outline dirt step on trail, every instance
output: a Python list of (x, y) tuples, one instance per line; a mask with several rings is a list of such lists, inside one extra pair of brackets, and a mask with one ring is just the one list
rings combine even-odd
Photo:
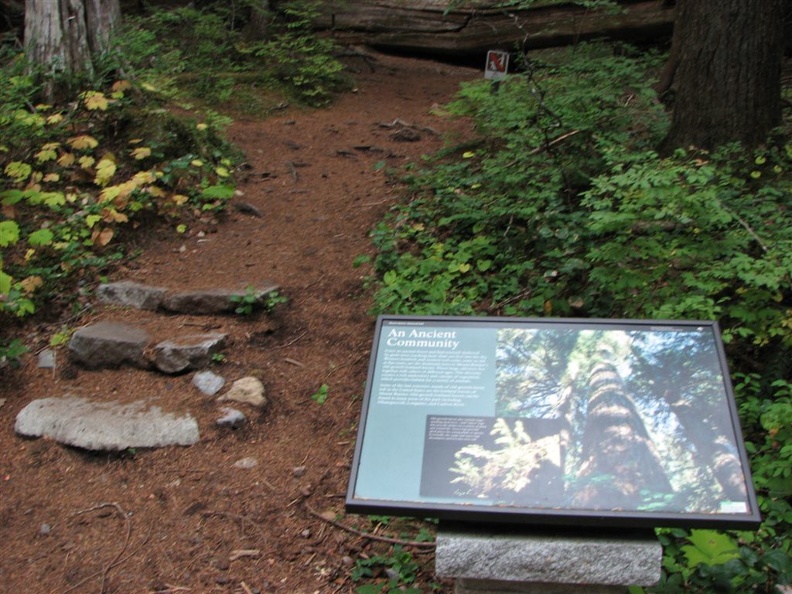
[[(372, 334), (371, 297), (361, 286), (362, 271), (351, 267), (356, 255), (373, 253), (368, 232), (400, 197), (385, 169), (402, 167), (469, 133), (466, 123), (437, 116), (433, 106), (450, 100), (460, 82), (481, 77), (480, 71), (408, 58), (379, 55), (367, 63), (350, 57), (358, 87), (326, 110), (287, 109), (264, 121), (238, 120), (228, 130), (229, 139), (241, 147), (247, 158), (234, 207), (214, 220), (208, 217), (181, 235), (166, 231), (142, 245), (142, 254), (112, 278), (183, 290), (243, 286), (271, 278), (289, 301), (267, 317), (170, 315), (97, 303), (80, 324), (111, 320), (143, 328), (154, 338), (188, 332), (224, 332), (230, 340), (214, 370), (230, 382), (249, 375), (261, 379), (270, 405), (264, 411), (244, 409), (248, 421), (237, 429), (216, 426), (217, 405), (193, 387), (190, 374), (171, 376), (133, 369), (87, 371), (70, 366), (59, 349), (54, 370), (37, 369), (34, 356), (27, 357), (21, 370), (0, 391), (0, 592), (48, 593), (249, 592), (294, 594), (354, 592), (349, 576), (354, 560), (387, 546), (340, 529), (322, 519), (342, 512)], [(116, 454), (91, 454), (43, 439), (24, 439), (14, 433), (14, 417), (32, 400), (66, 395), (124, 403), (144, 400), (171, 413), (192, 413), (202, 433), (196, 445)], [(40, 327), (25, 338), (35, 351), (46, 347), (54, 328)], [(432, 555), (416, 555), (424, 568), (423, 580), (431, 580)], [(310, 397), (325, 383), (329, 389), (323, 405)]]

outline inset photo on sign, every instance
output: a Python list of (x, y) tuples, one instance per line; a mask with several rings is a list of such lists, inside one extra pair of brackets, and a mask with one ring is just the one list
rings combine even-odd
[(500, 505), (539, 506), (555, 506), (559, 494), (563, 492), (563, 457), (559, 423), (551, 420), (481, 417), (428, 416), (427, 421), (420, 495), (430, 497), (451, 497), (463, 500), (480, 499)]
[[(597, 330), (554, 329), (550, 330), (503, 328), (498, 333), (496, 364), (496, 413), (503, 416), (552, 420), (560, 424), (558, 435), (563, 446), (564, 488), (554, 494), (557, 506), (589, 509), (718, 513), (722, 510), (746, 510), (748, 505), (745, 479), (726, 399), (718, 358), (711, 337), (699, 332), (634, 332), (619, 329)], [(509, 446), (509, 440), (500, 437), (499, 448)], [(503, 485), (519, 494), (518, 485)], [(503, 459), (518, 460), (516, 451)]]

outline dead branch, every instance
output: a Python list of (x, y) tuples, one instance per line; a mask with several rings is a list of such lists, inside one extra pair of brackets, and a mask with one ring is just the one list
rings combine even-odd
[(104, 593), (107, 576), (110, 571), (130, 557), (121, 558), (128, 546), (131, 535), (131, 522), (128, 516), (117, 502), (109, 502), (99, 504), (77, 512), (73, 514), (73, 517), (108, 507), (114, 508), (120, 516), (124, 519), (126, 527), (126, 534), (122, 546), (111, 562), (100, 571), (95, 572), (63, 592), (65, 594), (74, 590), (91, 579), (99, 575), (101, 576), (100, 587), (99, 594)]
[(308, 513), (313, 516), (336, 527), (366, 539), (389, 543), (407, 547), (412, 547), (426, 549), (435, 549), (435, 542), (411, 541), (376, 535), (364, 532), (341, 523), (327, 517), (314, 510), (306, 503), (305, 508)]

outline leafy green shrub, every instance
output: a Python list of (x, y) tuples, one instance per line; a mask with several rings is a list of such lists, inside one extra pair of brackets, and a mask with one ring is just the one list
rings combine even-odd
[[(36, 304), (52, 298), (87, 269), (100, 269), (123, 255), (118, 236), (127, 226), (134, 226), (146, 212), (167, 218), (221, 207), (233, 194), (231, 150), (208, 124), (179, 120), (141, 95), (129, 95), (133, 87), (126, 81), (117, 81), (109, 91), (85, 91), (72, 106), (37, 106), (23, 122), (31, 130), (30, 137), (0, 154), (0, 315), (28, 316), (36, 311)], [(134, 127), (135, 122), (156, 123), (148, 137), (146, 126)], [(19, 118), (7, 121), (9, 128), (21, 126)]]
[(312, 32), (312, 24), (318, 15), (318, 2), (311, 0), (299, 0), (279, 6), (279, 12), (271, 27), (274, 33), (271, 39), (250, 45), (246, 50), (262, 60), (275, 79), (286, 82), (298, 99), (308, 105), (319, 106), (327, 104), (334, 93), (348, 87), (349, 80), (342, 75), (343, 67), (333, 56), (334, 45), (331, 39), (321, 38)]
[(581, 46), (568, 54), (552, 55), (553, 61), (531, 62), (528, 76), (509, 79), (496, 94), (485, 81), (465, 85), (451, 110), (474, 118), (482, 136), (478, 145), (447, 154), (430, 170), (411, 176), (412, 201), (375, 230), (373, 238), (380, 251), (374, 268), (382, 278), (375, 305), (376, 311), (465, 314), (481, 309), (510, 315), (531, 313), (568, 314), (580, 308), (576, 285), (582, 285), (588, 265), (584, 259), (589, 219), (580, 205), (579, 191), (586, 188), (590, 177), (606, 170), (606, 153), (621, 145), (639, 151), (659, 141), (668, 123), (647, 84), (645, 67), (628, 57), (611, 55), (598, 46)]
[(792, 513), (792, 390), (788, 381), (792, 367), (792, 241), (789, 206), (792, 202), (792, 145), (786, 128), (754, 154), (729, 145), (711, 154), (690, 149), (664, 157), (655, 152), (667, 126), (666, 116), (649, 87), (656, 57), (644, 58), (623, 47), (612, 55), (601, 45), (570, 49), (561, 59), (529, 62), (523, 75), (510, 77), (495, 94), (484, 81), (464, 86), (452, 110), (475, 119), (480, 139), (441, 154), (426, 169), (407, 176), (409, 199), (371, 233), (378, 252), (370, 282), (376, 286), (375, 311), (420, 314), (564, 315), (569, 316), (704, 319), (719, 319), (735, 379), (735, 390), (764, 522), (757, 532), (658, 531), (665, 549), (663, 581), (652, 592), (775, 592), (775, 585), (792, 582), (792, 540), (788, 537)]
[(329, 101), (333, 93), (346, 87), (348, 82), (342, 74), (343, 67), (333, 56), (334, 46), (332, 40), (319, 37), (312, 32), (312, 21), (317, 15), (318, 2), (300, 0), (279, 6), (268, 29), (271, 36), (263, 41), (245, 42), (241, 31), (239, 15), (236, 11), (229, 11), (223, 3), (215, 3), (201, 10), (190, 7), (156, 11), (144, 18), (130, 19), (118, 43), (125, 62), (135, 73), (138, 80), (168, 97), (179, 97), (183, 100), (198, 100), (207, 105), (225, 105), (246, 86), (261, 84), (270, 86), (279, 85), (301, 102), (310, 105), (323, 105)]

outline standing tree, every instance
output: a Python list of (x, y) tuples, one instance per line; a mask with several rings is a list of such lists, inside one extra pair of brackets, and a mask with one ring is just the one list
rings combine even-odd
[(672, 124), (664, 145), (667, 150), (691, 145), (706, 149), (737, 140), (750, 148), (763, 142), (772, 128), (781, 122), (781, 90), (780, 79), (783, 50), (783, 0), (722, 0), (718, 2), (706, 2), (695, 0), (678, 0), (670, 64), (676, 91)]
[(93, 75), (95, 58), (108, 51), (110, 39), (120, 20), (120, 0), (25, 0), (25, 41), (28, 57), (31, 63), (41, 68), (47, 80), (45, 88), (48, 97), (54, 93), (54, 78), (60, 75)]

